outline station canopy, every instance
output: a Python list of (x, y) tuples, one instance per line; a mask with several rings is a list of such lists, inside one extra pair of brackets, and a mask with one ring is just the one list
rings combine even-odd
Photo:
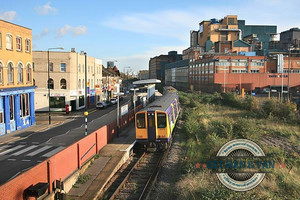
[(161, 80), (155, 79), (146, 79), (148, 80), (144, 80), (134, 81), (133, 84), (136, 85), (143, 85), (152, 84), (156, 84), (161, 83)]

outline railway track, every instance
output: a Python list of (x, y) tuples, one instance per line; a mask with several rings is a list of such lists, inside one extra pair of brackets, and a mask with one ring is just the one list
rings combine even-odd
[(131, 163), (128, 163), (126, 167), (116, 174), (117, 177), (114, 179), (109, 188), (106, 189), (106, 190), (100, 199), (111, 199), (109, 200), (118, 199), (145, 199), (153, 184), (157, 176), (160, 169), (161, 163), (168, 151), (164, 152), (146, 152), (137, 156), (133, 157)]

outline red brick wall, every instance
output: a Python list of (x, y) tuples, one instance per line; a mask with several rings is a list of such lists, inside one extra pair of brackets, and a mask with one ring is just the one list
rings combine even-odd
[(30, 186), (33, 185), (37, 184), (39, 182), (47, 182), (47, 161), (46, 161), (39, 164), (33, 168), (21, 174), (15, 178), (1, 186), (0, 187), (0, 199), (3, 200), (18, 200), (18, 199), (22, 200), (23, 198), (23, 191)]
[[(79, 141), (70, 146), (54, 155), (50, 158), (27, 171), (17, 176), (13, 179), (6, 183), (0, 186), (0, 200), (14, 200), (23, 199), (23, 194), (24, 190), (30, 186), (41, 182), (45, 183), (50, 182), (49, 188), (51, 192), (53, 190), (52, 185), (55, 180), (63, 180), (66, 178), (76, 170), (82, 166), (82, 164), (92, 157), (96, 153), (110, 141), (115, 137), (116, 137), (117, 125), (116, 121), (114, 121), (107, 125), (100, 128), (96, 131), (90, 134)], [(123, 123), (124, 121), (124, 126), (128, 126), (128, 122), (133, 122), (134, 117), (133, 110), (128, 113), (122, 117)], [(142, 104), (136, 107), (136, 112), (142, 108)]]

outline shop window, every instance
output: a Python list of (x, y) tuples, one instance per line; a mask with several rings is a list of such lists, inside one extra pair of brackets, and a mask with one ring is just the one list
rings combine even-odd
[(10, 115), (10, 120), (14, 120), (14, 96), (12, 95), (9, 96), (9, 101)]
[(30, 116), (29, 115), (29, 94), (21, 94), (20, 97), (20, 117)]

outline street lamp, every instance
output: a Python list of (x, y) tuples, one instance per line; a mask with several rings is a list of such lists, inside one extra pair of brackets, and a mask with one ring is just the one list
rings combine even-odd
[(120, 113), (119, 109), (120, 111), (119, 106), (119, 96), (124, 95), (124, 93), (115, 93), (113, 94), (117, 96), (117, 136), (119, 136), (119, 111)]
[(133, 101), (134, 107), (134, 113), (135, 115), (136, 101), (136, 91), (140, 90), (138, 89), (140, 88), (132, 88), (129, 90), (134, 91)]
[(48, 108), (49, 120), (49, 124), (51, 124), (51, 120), (50, 107), (50, 59), (49, 54), (50, 50), (58, 49), (63, 50), (65, 49), (62, 47), (57, 47), (55, 48), (48, 48), (47, 52), (48, 58), (48, 82), (47, 80), (48, 85), (47, 83), (48, 89), (48, 99), (49, 97), (48, 102)]
[(289, 53), (288, 68), (288, 76), (287, 91), (288, 95), (287, 99), (289, 103), (289, 99), (290, 91), (289, 93), (290, 85), (289, 87), (290, 75), (290, 67), (291, 63), (290, 65), (291, 58), (290, 60), (291, 52), (292, 49), (293, 51), (293, 47), (291, 44), (288, 49)]

